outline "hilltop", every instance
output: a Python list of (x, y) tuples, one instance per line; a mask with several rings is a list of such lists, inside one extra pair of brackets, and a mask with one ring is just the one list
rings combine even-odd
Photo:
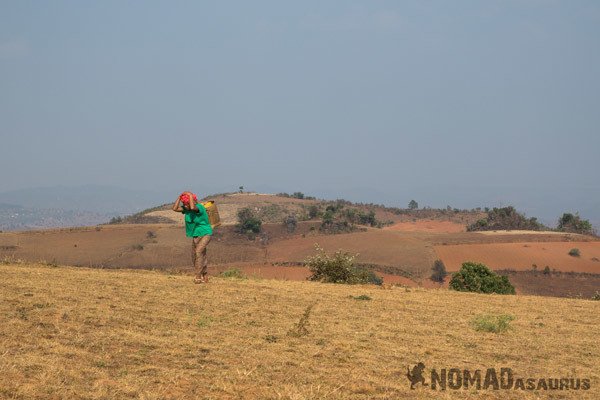
[[(328, 206), (342, 206), (348, 209), (354, 209), (364, 212), (374, 212), (377, 220), (383, 225), (389, 225), (401, 222), (414, 222), (418, 220), (427, 220), (453, 223), (461, 227), (453, 226), (454, 230), (464, 231), (466, 226), (475, 222), (484, 215), (481, 209), (466, 210), (452, 209), (434, 209), (428, 208), (412, 210), (369, 203), (355, 203), (341, 199), (333, 200), (325, 200), (307, 196), (299, 192), (291, 195), (286, 193), (272, 194), (247, 192), (243, 193), (226, 193), (207, 196), (202, 201), (215, 201), (218, 206), (223, 225), (237, 225), (237, 213), (240, 209), (248, 207), (254, 210), (264, 223), (282, 223), (285, 217), (292, 214), (302, 221), (313, 219), (310, 215), (310, 208), (315, 206), (320, 213), (324, 212)], [(173, 213), (171, 209), (172, 204), (168, 203), (141, 211), (128, 217), (115, 221), (117, 223), (183, 223), (181, 215)]]
[[(596, 399), (599, 395), (597, 328), (600, 324), (597, 302), (520, 296), (483, 295), (399, 287), (356, 286), (268, 280), (215, 278), (207, 285), (193, 285), (189, 277), (148, 271), (87, 269), (24, 264), (0, 265), (4, 278), (0, 284), (3, 300), (0, 304), (3, 346), (0, 362), (0, 398), (128, 398), (167, 399), (194, 398), (369, 399), (400, 398), (437, 399), (443, 393), (418, 384), (413, 391), (406, 377), (407, 368), (423, 361), (428, 384), (430, 369), (454, 368), (476, 370), (511, 368), (517, 378), (576, 378), (592, 380), (590, 390), (445, 390), (444, 398), (532, 399), (553, 395), (561, 398)], [(505, 333), (480, 332), (476, 320), (483, 315), (508, 315), (513, 320)]]

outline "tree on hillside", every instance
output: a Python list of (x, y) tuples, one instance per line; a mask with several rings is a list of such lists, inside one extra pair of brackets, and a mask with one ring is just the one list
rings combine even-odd
[(248, 233), (250, 232), (255, 233), (259, 233), (261, 230), (262, 221), (260, 220), (250, 208), (246, 207), (239, 210), (237, 214), (238, 220), (238, 228), (241, 233)]
[(310, 206), (308, 210), (308, 215), (310, 219), (313, 219), (320, 215), (320, 211), (318, 206), (313, 204), (313, 205)]
[(494, 208), (488, 212), (487, 218), (482, 219), (467, 227), (468, 231), (508, 230), (533, 230), (537, 231), (545, 229), (547, 228), (539, 223), (536, 218), (527, 218), (522, 214), (518, 212), (513, 206), (507, 206), (509, 207), (498, 208)]
[(298, 220), (294, 214), (289, 214), (284, 220), (284, 225), (286, 226), (288, 233), (293, 233), (296, 229)]
[(408, 208), (411, 210), (415, 210), (419, 208), (419, 207), (418, 203), (414, 200), (411, 200), (408, 205)]
[(568, 213), (564, 213), (562, 217), (559, 219), (557, 227), (558, 230), (564, 232), (568, 232), (584, 234), (594, 234), (593, 228), (591, 224), (588, 220), (582, 220), (578, 213), (574, 214)]
[(444, 264), (442, 260), (436, 260), (433, 265), (432, 270), (432, 274), (430, 278), (435, 282), (442, 283), (444, 282), (446, 276), (448, 275)]
[(239, 186), (239, 193), (243, 193), (244, 187), (245, 186)]

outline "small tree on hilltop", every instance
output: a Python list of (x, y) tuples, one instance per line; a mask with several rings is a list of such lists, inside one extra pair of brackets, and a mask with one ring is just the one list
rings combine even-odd
[(487, 218), (479, 220), (475, 223), (467, 227), (468, 231), (504, 230), (533, 230), (538, 231), (546, 228), (538, 222), (536, 218), (528, 218), (524, 215), (520, 213), (512, 206), (507, 207), (497, 208), (487, 211)]
[(411, 200), (408, 205), (408, 209), (413, 210), (415, 210), (419, 208), (419, 207), (418, 203), (415, 200)]
[(432, 270), (431, 280), (435, 282), (442, 283), (444, 282), (446, 276), (448, 275), (444, 264), (442, 260), (436, 260), (433, 265)]
[(562, 217), (559, 219), (557, 229), (563, 232), (568, 232), (584, 234), (594, 234), (593, 228), (591, 224), (588, 220), (582, 220), (578, 213), (574, 214), (568, 213), (564, 213)]

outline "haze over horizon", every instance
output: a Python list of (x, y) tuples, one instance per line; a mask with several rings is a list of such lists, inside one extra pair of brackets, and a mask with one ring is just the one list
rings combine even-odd
[(343, 1), (286, 3), (273, 1), (235, 2), (128, 3), (113, 1), (90, 3), (21, 1), (0, 3), (0, 193), (40, 187), (103, 185), (168, 193), (191, 187), (212, 192), (236, 189), (240, 185), (256, 191), (300, 191), (315, 196), (405, 206), (412, 197), (424, 206), (465, 208), (511, 204), (546, 221), (568, 211), (600, 223), (600, 181), (597, 176), (600, 141), (600, 2), (536, 1), (498, 2)]

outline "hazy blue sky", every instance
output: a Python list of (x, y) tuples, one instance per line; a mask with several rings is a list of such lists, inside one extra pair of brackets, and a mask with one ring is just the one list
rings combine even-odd
[(260, 190), (299, 190), (312, 194), (402, 205), (415, 196), (422, 205), (471, 207), (489, 202), (521, 204), (543, 201), (578, 212), (600, 206), (599, 152), (600, 140), (600, 1), (513, 1), (177, 1), (18, 1), (0, 1), (0, 192), (39, 186), (97, 184), (173, 192), (189, 186), (195, 190), (216, 191), (244, 187)]

